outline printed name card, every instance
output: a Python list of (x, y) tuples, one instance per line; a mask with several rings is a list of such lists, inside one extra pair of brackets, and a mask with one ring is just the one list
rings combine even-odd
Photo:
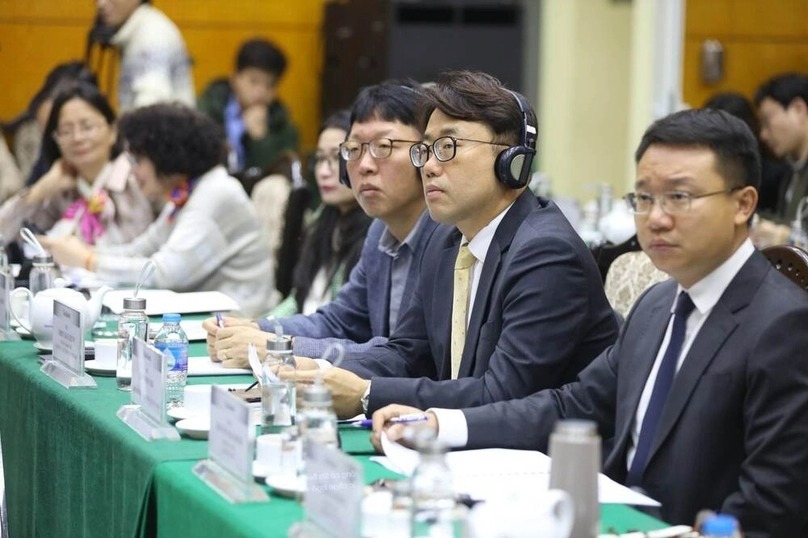
[(224, 388), (213, 385), (211, 395), (211, 404), (209, 440), (209, 458), (237, 478), (246, 482), (252, 481), (252, 464), (254, 457), (254, 429), (250, 423), (250, 409), (246, 403), (231, 394)]
[(361, 502), (363, 497), (363, 480), (362, 469), (359, 463), (349, 456), (334, 448), (312, 443), (307, 449), (306, 472), (306, 494), (303, 502), (307, 520), (312, 522), (322, 529), (326, 529), (331, 536), (360, 537)]
[(81, 312), (66, 305), (58, 300), (54, 300), (53, 305), (53, 360), (59, 363), (74, 373), (84, 374), (84, 340), (82, 328)]
[(141, 412), (151, 419), (159, 424), (165, 424), (166, 418), (164, 361), (163, 354), (137, 337), (134, 341), (134, 352), (137, 368), (132, 368), (133, 384), (135, 376), (140, 376), (138, 382)]

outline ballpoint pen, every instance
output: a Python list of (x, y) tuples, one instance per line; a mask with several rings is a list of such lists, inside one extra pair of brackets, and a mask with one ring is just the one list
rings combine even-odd
[[(430, 418), (424, 414), (414, 414), (410, 415), (404, 415), (392, 418), (386, 422), (388, 423), (395, 424), (407, 424), (427, 421)], [(351, 422), (349, 421), (344, 423), (349, 423), (356, 427), (365, 428), (371, 428), (373, 423), (372, 419), (363, 419)]]
[(217, 325), (220, 329), (225, 327), (225, 323), (222, 316), (221, 312), (216, 312), (215, 315), (217, 321)]

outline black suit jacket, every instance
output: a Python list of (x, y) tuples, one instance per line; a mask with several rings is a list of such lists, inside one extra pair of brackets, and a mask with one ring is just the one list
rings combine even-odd
[[(661, 515), (669, 523), (692, 524), (698, 509), (711, 509), (737, 515), (748, 538), (808, 536), (808, 310), (808, 295), (780, 274), (756, 251), (741, 269), (704, 322), (676, 376), (663, 411), (642, 480), (642, 487), (662, 504)], [(677, 287), (672, 280), (653, 287), (640, 298), (626, 321), (617, 343), (581, 372), (578, 381), (555, 391), (544, 391), (523, 399), (466, 410), (470, 448), (496, 446), (545, 450), (554, 424), (560, 418), (585, 418), (597, 421), (603, 438), (615, 437), (614, 447), (605, 461), (604, 472), (621, 483), (627, 476), (626, 455), (638, 403), (665, 331)]]
[(362, 354), (351, 355), (341, 366), (371, 380), (369, 412), (391, 403), (407, 404), (423, 408), (436, 406), (461, 408), (525, 396), (543, 388), (560, 386), (570, 380), (617, 337), (617, 322), (604, 294), (600, 277), (592, 256), (555, 204), (538, 198), (526, 191), (519, 196), (500, 223), (486, 255), (469, 322), (458, 379), (451, 381), (451, 317), (453, 286), (453, 268), (462, 235), (454, 227), (442, 226), (433, 234), (423, 258), (418, 285), (410, 306), (388, 342)]

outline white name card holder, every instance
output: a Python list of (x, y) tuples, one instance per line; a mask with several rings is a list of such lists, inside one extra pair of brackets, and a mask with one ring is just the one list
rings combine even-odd
[(43, 364), (41, 371), (68, 389), (97, 389), (96, 381), (84, 371), (84, 336), (82, 328), (81, 312), (55, 299), (53, 305), (53, 348), (52, 355)]
[(351, 457), (332, 447), (312, 443), (307, 449), (306, 470), (306, 490), (303, 502), (305, 519), (291, 528), (288, 536), (296, 538), (342, 537), (351, 538), (359, 538), (361, 534), (361, 504), (363, 497), (363, 471), (361, 465)]
[(124, 405), (119, 408), (117, 416), (146, 440), (151, 441), (163, 439), (170, 441), (180, 441), (180, 436), (176, 429), (167, 423), (166, 412), (165, 389), (165, 367), (166, 361), (162, 353), (139, 338), (134, 338), (133, 343), (133, 362), (132, 377), (132, 385), (136, 382), (139, 389), (139, 404)]
[(269, 497), (265, 490), (255, 483), (252, 473), (252, 465), (254, 458), (255, 428), (250, 419), (251, 410), (247, 403), (229, 393), (225, 388), (213, 385), (211, 395), (211, 404), (208, 459), (198, 462), (192, 471), (210, 487), (230, 502), (236, 504), (255, 502), (269, 502)]
[(10, 327), (10, 294), (14, 278), (11, 274), (9, 265), (8, 273), (0, 267), (0, 341), (13, 341), (20, 340), (20, 336)]

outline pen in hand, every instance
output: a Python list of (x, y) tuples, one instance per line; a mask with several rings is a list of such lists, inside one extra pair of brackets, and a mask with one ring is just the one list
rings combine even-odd
[[(392, 424), (407, 424), (428, 421), (429, 417), (424, 414), (413, 414), (409, 415), (403, 415), (392, 418), (386, 422)], [(372, 427), (373, 419), (362, 419), (352, 423), (353, 426), (369, 429)]]
[(225, 327), (225, 322), (224, 322), (222, 314), (218, 311), (215, 315), (217, 321), (217, 325), (220, 329)]

